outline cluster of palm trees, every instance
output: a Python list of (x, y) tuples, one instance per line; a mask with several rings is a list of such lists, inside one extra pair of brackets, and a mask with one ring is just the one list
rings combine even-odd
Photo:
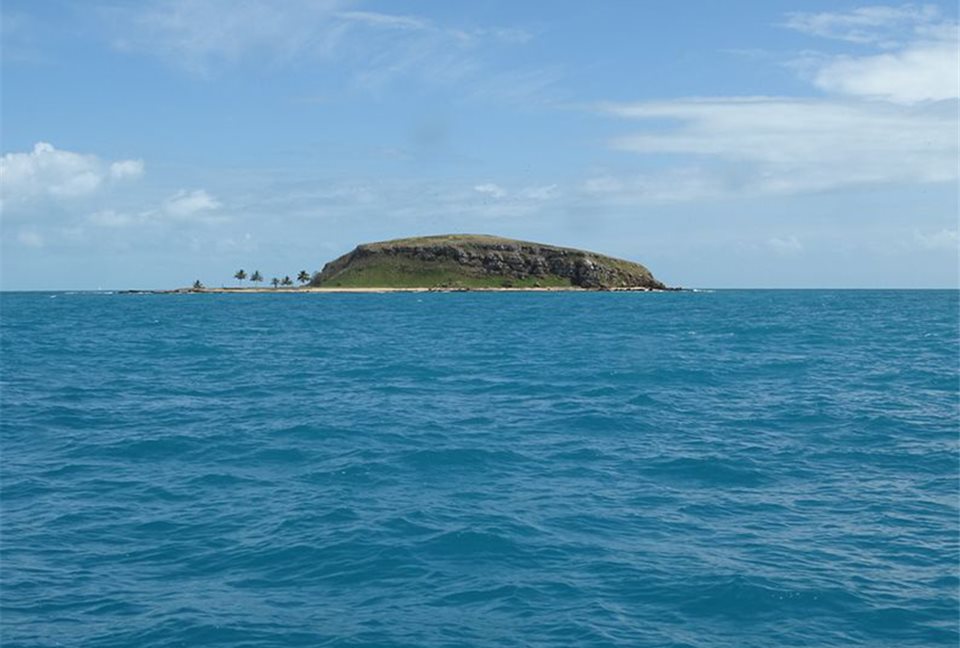
[[(269, 282), (274, 288), (291, 286), (295, 283), (288, 274), (282, 278), (273, 277)], [(296, 277), (296, 281), (302, 285), (308, 283), (311, 279), (311, 275), (305, 270), (301, 270)], [(249, 280), (257, 284), (265, 280), (259, 270), (255, 270), (249, 277)], [(240, 269), (233, 275), (242, 286), (242, 282), (248, 278), (248, 276), (244, 269)]]

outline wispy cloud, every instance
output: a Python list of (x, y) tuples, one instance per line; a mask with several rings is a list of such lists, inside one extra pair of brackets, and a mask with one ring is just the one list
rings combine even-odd
[(166, 200), (163, 206), (163, 212), (177, 218), (188, 218), (200, 213), (206, 213), (217, 210), (222, 206), (219, 200), (209, 194), (203, 189), (189, 191), (181, 190)]
[(0, 58), (5, 62), (40, 63), (46, 60), (41, 46), (43, 39), (40, 35), (41, 29), (36, 18), (26, 13), (11, 10), (4, 6), (0, 6), (0, 40), (3, 44), (0, 48)]
[(288, 61), (307, 52), (322, 54), (331, 52), (336, 46), (342, 25), (334, 16), (346, 5), (340, 0), (289, 0), (281, 3), (268, 0), (153, 0), (110, 10), (104, 13), (116, 32), (113, 43), (119, 50), (143, 53), (158, 57), (199, 74), (206, 74), (223, 65), (236, 64), (248, 59), (261, 62), (274, 63)]
[(111, 228), (127, 227), (136, 223), (142, 222), (146, 219), (140, 215), (133, 215), (126, 213), (119, 212), (113, 209), (103, 209), (90, 214), (86, 220), (90, 224), (100, 227)]
[(152, 56), (201, 76), (213, 75), (225, 67), (243, 65), (283, 65), (308, 61), (343, 68), (355, 89), (377, 92), (398, 79), (415, 79), (422, 83), (447, 84), (468, 80), (486, 96), (518, 92), (513, 74), (526, 74), (535, 80), (525, 97), (541, 90), (546, 77), (538, 70), (515, 69), (492, 63), (492, 49), (522, 45), (534, 38), (531, 33), (517, 26), (444, 25), (421, 16), (362, 10), (351, 0), (151, 0), (105, 12), (114, 33), (113, 44), (122, 51)]
[(943, 229), (937, 232), (925, 233), (918, 231), (914, 231), (914, 242), (923, 249), (932, 250), (950, 250), (956, 253), (960, 242), (957, 229)]
[(474, 191), (487, 195), (493, 198), (502, 198), (506, 196), (507, 192), (497, 184), (491, 183), (485, 183), (474, 186)]
[(344, 37), (334, 57), (336, 63), (352, 69), (352, 83), (356, 88), (377, 94), (396, 81), (403, 79), (431, 85), (463, 87), (463, 96), (509, 102), (526, 101), (545, 95), (560, 80), (556, 69), (516, 66), (495, 61), (497, 52), (526, 44), (534, 36), (521, 28), (492, 28), (443, 25), (415, 16), (354, 11), (337, 14), (344, 21)]
[(794, 235), (782, 237), (773, 237), (767, 240), (767, 247), (771, 249), (780, 256), (794, 256), (803, 252), (804, 247), (800, 240)]
[(549, 185), (530, 186), (524, 188), (520, 191), (520, 195), (525, 198), (533, 200), (544, 201), (557, 197), (559, 193), (559, 184), (551, 184)]
[(922, 28), (939, 21), (941, 17), (938, 8), (932, 5), (920, 5), (908, 4), (900, 6), (867, 6), (856, 8), (847, 12), (792, 12), (787, 14), (783, 26), (793, 30), (813, 36), (839, 40), (853, 43), (886, 46), (894, 46), (902, 41), (906, 31)]
[(586, 202), (612, 206), (629, 206), (654, 203), (669, 203), (726, 198), (746, 191), (740, 180), (721, 171), (693, 166), (683, 166), (654, 171), (631, 173), (593, 173), (578, 188), (579, 197)]
[(18, 230), (17, 241), (20, 245), (30, 248), (42, 248), (45, 244), (44, 238), (42, 236), (36, 229), (28, 227), (23, 227)]
[(412, 16), (388, 14), (368, 11), (342, 11), (334, 14), (335, 17), (348, 22), (352, 22), (393, 29), (422, 31), (432, 29), (432, 23), (422, 18)]
[(604, 105), (603, 110), (609, 114), (637, 120), (672, 120), (678, 125), (672, 129), (632, 133), (613, 139), (612, 147), (641, 154), (680, 154), (739, 163), (736, 172), (727, 171), (727, 186), (760, 193), (789, 193), (798, 191), (827, 189), (855, 184), (902, 182), (908, 183), (949, 181), (957, 177), (957, 125), (954, 111), (946, 107), (912, 108), (882, 104), (782, 98), (716, 98)]

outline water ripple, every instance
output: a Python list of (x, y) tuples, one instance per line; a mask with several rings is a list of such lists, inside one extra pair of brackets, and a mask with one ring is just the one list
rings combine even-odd
[(718, 291), (662, 294), (480, 294), (127, 296), (78, 294), (2, 294), (2, 416), (0, 637), (4, 646), (588, 646), (955, 646), (958, 642), (958, 293), (949, 291)]

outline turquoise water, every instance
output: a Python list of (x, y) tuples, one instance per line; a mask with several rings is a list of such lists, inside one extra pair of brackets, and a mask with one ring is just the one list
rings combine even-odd
[(126, 295), (2, 294), (2, 527), (2, 644), (13, 646), (757, 646), (957, 646), (958, 634), (958, 293), (953, 291), (721, 291), (653, 294)]

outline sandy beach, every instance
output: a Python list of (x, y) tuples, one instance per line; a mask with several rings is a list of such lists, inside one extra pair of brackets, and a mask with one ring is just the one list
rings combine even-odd
[(552, 292), (670, 292), (663, 290), (641, 287), (620, 287), (596, 289), (572, 286), (568, 287), (518, 287), (514, 288), (500, 287), (459, 288), (421, 287), (302, 287), (278, 288), (254, 287), (185, 288), (162, 290), (131, 290), (119, 291), (125, 294), (330, 294), (353, 293), (359, 294), (376, 293), (417, 293), (440, 292)]

